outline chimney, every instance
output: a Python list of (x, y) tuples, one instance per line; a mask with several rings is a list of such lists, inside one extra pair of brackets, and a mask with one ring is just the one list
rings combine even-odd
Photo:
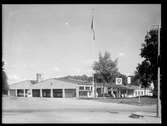
[(41, 75), (42, 74), (38, 73), (36, 75), (36, 81), (37, 83), (41, 81)]

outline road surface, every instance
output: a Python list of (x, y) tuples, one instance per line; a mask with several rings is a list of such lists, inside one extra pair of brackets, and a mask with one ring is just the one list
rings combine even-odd
[[(105, 103), (97, 101), (91, 100), (84, 100), (73, 98), (23, 98), (7, 97), (3, 97), (2, 102), (2, 123), (161, 123), (160, 118), (155, 118), (156, 112), (155, 114), (156, 107), (155, 105), (145, 106), (139, 106), (123, 104), (111, 103)], [(145, 116), (141, 118), (131, 118), (129, 117), (133, 112), (138, 112)]]

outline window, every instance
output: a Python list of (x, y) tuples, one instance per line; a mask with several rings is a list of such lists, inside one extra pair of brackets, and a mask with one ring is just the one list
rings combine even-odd
[(79, 91), (79, 96), (87, 96), (88, 92), (86, 91)]
[(79, 86), (79, 90), (84, 90), (84, 86)]
[(86, 87), (86, 90), (90, 90), (90, 87)]

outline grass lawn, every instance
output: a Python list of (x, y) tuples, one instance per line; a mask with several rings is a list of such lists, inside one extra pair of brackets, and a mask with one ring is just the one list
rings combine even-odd
[(94, 98), (80, 98), (83, 99), (87, 99), (96, 100), (102, 102), (104, 102), (109, 103), (107, 102), (116, 103), (128, 104), (133, 105), (153, 105), (157, 103), (157, 98), (149, 97), (143, 96), (145, 97), (140, 97), (140, 104), (139, 102), (139, 98), (138, 97), (134, 98), (121, 98), (123, 99), (119, 98), (114, 98), (106, 97), (102, 98), (104, 97)]

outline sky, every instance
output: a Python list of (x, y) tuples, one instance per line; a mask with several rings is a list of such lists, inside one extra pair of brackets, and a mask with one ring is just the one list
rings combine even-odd
[[(43, 79), (59, 77), (70, 75), (81, 75), (85, 74), (91, 77), (92, 71), (92, 66), (94, 61), (98, 61), (99, 51), (103, 54), (107, 50), (111, 55), (111, 59), (114, 60), (118, 57), (118, 64), (117, 66), (120, 73), (127, 75), (133, 75), (138, 63), (141, 63), (142, 59), (140, 55), (141, 50), (141, 45), (144, 41), (144, 37), (153, 24), (161, 24), (161, 4), (74, 4), (41, 4), (27, 5), (23, 4), (19, 5), (16, 4), (12, 5), (2, 5), (2, 60), (5, 62), (4, 69), (8, 77), (8, 82), (9, 84), (25, 80), (32, 80), (36, 78), (36, 73), (41, 73)], [(95, 39), (94, 42), (91, 29), (91, 23), (92, 15), (94, 15), (94, 21)], [(94, 13), (92, 13), (92, 8), (94, 8)]]

